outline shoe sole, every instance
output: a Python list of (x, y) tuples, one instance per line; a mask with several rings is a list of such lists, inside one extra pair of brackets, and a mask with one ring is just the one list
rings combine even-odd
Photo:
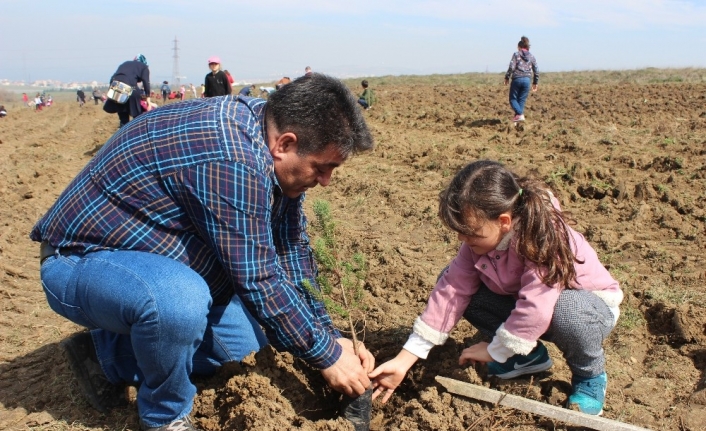
[(101, 401), (99, 396), (90, 381), (90, 376), (86, 368), (81, 365), (81, 356), (73, 340), (70, 338), (59, 343), (64, 350), (64, 357), (70, 368), (85, 398), (89, 405), (101, 413), (108, 414), (113, 407), (119, 407), (127, 405), (127, 397), (121, 400), (115, 405), (107, 408)]
[(71, 370), (84, 395), (87, 402), (96, 410), (104, 414), (108, 414), (108, 409), (103, 406), (96, 398), (95, 390), (89, 382), (90, 381), (90, 377), (84, 367), (80, 365), (80, 359), (77, 353), (75, 344), (72, 338), (61, 342), (60, 344), (63, 348), (65, 358), (68, 363)]
[(62, 341), (60, 344), (64, 349), (64, 355), (74, 376), (84, 395), (89, 404), (95, 409), (104, 414), (108, 414), (108, 410), (96, 399), (95, 390), (89, 382), (90, 378), (84, 367), (80, 365), (81, 359), (72, 339)]
[(496, 376), (502, 379), (510, 379), (518, 377), (522, 375), (532, 374), (545, 371), (549, 369), (554, 365), (551, 359), (549, 359), (542, 363), (532, 365), (514, 370), (501, 374), (489, 374), (489, 376)]
[(584, 412), (581, 410), (579, 405), (574, 403), (575, 404), (569, 404), (567, 407), (567, 409), (574, 411), (580, 412), (586, 414), (597, 416), (602, 416), (602, 415), (604, 411), (602, 408), (597, 414), (595, 414)]

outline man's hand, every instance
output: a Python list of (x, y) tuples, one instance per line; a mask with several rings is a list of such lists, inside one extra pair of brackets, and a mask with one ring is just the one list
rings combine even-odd
[(409, 369), (418, 359), (418, 357), (403, 349), (395, 358), (382, 364), (368, 376), (374, 379), (373, 385), (374, 389), (372, 399), (374, 400), (384, 392), (386, 392), (382, 400), (382, 404), (386, 403), (393, 393), (397, 386), (401, 383)]
[(533, 92), (536, 92), (538, 90), (538, 86), (537, 84), (533, 84), (531, 88), (532, 93)]
[(364, 393), (371, 383), (367, 374), (369, 368), (374, 367), (374, 358), (367, 350), (362, 343), (359, 343), (359, 354), (357, 357), (354, 353), (351, 341), (343, 338), (337, 340), (343, 347), (343, 351), (341, 357), (331, 366), (321, 371), (322, 375), (329, 385), (335, 390), (351, 397), (355, 397)]
[[(362, 365), (365, 370), (369, 373), (374, 369), (375, 365), (375, 359), (371, 352), (366, 349), (363, 343), (359, 341), (358, 344), (358, 354)], [(354, 352), (353, 344), (352, 340), (345, 338), (340, 338), (336, 340), (344, 349), (348, 349), (352, 352)]]
[(485, 342), (481, 342), (464, 349), (462, 352), (459, 359), (459, 365), (463, 366), (467, 363), (475, 364), (476, 362), (480, 362), (484, 363), (491, 362), (494, 360), (488, 352), (487, 348), (489, 343)]
[(504, 84), (507, 85), (508, 85), (510, 81), (509, 82), (509, 78), (505, 78), (504, 80)]

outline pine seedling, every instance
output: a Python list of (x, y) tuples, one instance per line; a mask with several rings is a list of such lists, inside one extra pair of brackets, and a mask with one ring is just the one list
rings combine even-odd
[[(318, 233), (318, 237), (313, 244), (314, 254), (319, 266), (319, 273), (316, 279), (321, 291), (314, 288), (308, 280), (304, 280), (304, 287), (318, 299), (324, 303), (329, 313), (334, 313), (348, 320), (353, 341), (354, 351), (358, 354), (358, 342), (357, 335), (353, 321), (352, 313), (363, 309), (362, 303), (363, 293), (362, 286), (367, 275), (367, 265), (364, 255), (358, 252), (353, 254), (347, 259), (343, 256), (340, 245), (336, 239), (336, 224), (332, 216), (329, 202), (322, 200), (316, 200), (313, 204), (315, 219), (311, 225)], [(335, 300), (336, 292), (340, 293), (340, 300)]]

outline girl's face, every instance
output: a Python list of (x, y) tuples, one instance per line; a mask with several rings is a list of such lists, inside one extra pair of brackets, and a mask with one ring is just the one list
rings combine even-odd
[(468, 224), (472, 233), (466, 234), (462, 233), (458, 233), (458, 239), (468, 245), (475, 254), (482, 255), (494, 250), (506, 234), (510, 231), (512, 224), (512, 219), (509, 213), (504, 213), (494, 220), (485, 220), (479, 223), (477, 220), (472, 224)]
[(220, 64), (216, 63), (211, 63), (210, 62), (209, 67), (213, 73), (216, 73), (220, 68)]

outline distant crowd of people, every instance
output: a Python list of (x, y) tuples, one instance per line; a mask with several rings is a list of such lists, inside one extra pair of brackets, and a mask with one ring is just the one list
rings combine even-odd
[[(110, 79), (110, 87), (107, 93), (95, 98), (97, 105), (99, 100), (104, 101), (104, 111), (118, 114), (120, 127), (124, 126), (133, 118), (158, 107), (154, 100), (161, 100), (164, 106), (169, 100), (184, 101), (189, 93), (191, 98), (205, 98), (229, 95), (234, 93), (233, 87), (236, 83), (231, 73), (226, 69), (222, 69), (221, 58), (217, 56), (208, 57), (208, 66), (210, 71), (205, 77), (199, 89), (191, 82), (187, 89), (186, 85), (179, 85), (178, 89), (172, 89), (168, 80), (163, 80), (157, 92), (150, 87), (150, 72), (146, 57), (139, 53), (134, 59), (121, 63)], [(362, 81), (363, 92), (359, 96), (359, 104), (365, 109), (370, 109), (376, 100), (373, 90), (368, 87), (368, 81)], [(259, 98), (266, 98), (293, 81), (290, 77), (285, 76), (278, 80), (273, 87), (260, 86)], [(248, 97), (255, 97), (255, 85), (251, 84), (242, 87), (237, 94)], [(77, 99), (82, 107), (85, 102), (85, 96), (79, 88)], [(310, 76), (313, 72), (310, 66), (306, 66), (304, 70), (304, 76)]]

